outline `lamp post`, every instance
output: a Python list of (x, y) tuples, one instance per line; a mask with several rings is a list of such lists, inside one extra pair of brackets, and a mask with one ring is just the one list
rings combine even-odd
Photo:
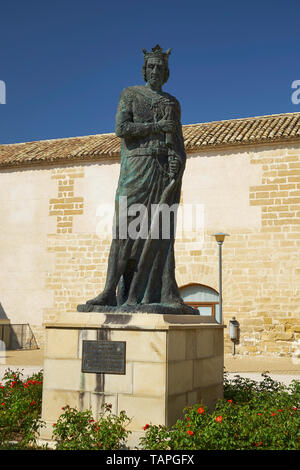
[(228, 234), (220, 232), (211, 235), (216, 237), (215, 238), (218, 244), (219, 248), (219, 316), (220, 324), (224, 323), (223, 322), (222, 300), (222, 245), (226, 236), (229, 236), (229, 234)]

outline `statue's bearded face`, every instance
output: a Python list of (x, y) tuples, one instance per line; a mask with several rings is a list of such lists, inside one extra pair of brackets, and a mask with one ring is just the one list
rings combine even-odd
[(163, 60), (163, 59), (152, 57), (154, 58), (149, 58), (147, 61), (145, 73), (146, 82), (150, 84), (149, 85), (155, 89), (160, 89), (163, 84), (165, 81), (165, 76), (166, 66)]

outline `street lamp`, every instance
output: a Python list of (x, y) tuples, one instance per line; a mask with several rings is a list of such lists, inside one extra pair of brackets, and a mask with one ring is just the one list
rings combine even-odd
[(226, 236), (230, 236), (231, 235), (225, 233), (219, 232), (211, 235), (215, 237), (219, 247), (219, 321), (221, 325), (223, 322), (222, 301), (222, 245), (224, 241)]

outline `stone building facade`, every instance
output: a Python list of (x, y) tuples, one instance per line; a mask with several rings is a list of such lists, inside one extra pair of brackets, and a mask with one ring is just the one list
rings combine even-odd
[[(200, 291), (207, 288), (218, 294), (218, 247), (212, 234), (221, 231), (230, 234), (223, 244), (223, 312), (225, 325), (234, 315), (240, 324), (240, 337), (235, 354), (292, 357), (300, 341), (300, 112), (183, 126), (187, 157), (181, 200), (181, 214), (178, 219), (178, 236), (175, 246), (177, 282), (180, 287), (193, 286)], [(76, 311), (76, 306), (99, 293), (104, 284), (111, 237), (111, 214), (119, 174), (120, 154), (120, 140), (113, 134), (98, 135), (7, 145), (0, 145), (0, 219), (1, 223), (0, 246), (1, 272), (0, 321), (8, 320), (13, 324), (29, 324), (39, 346), (43, 345), (43, 321), (56, 319), (60, 313)], [(187, 213), (196, 209), (198, 219), (196, 226), (187, 224)], [(231, 354), (231, 344), (226, 330), (225, 335), (225, 352)]]

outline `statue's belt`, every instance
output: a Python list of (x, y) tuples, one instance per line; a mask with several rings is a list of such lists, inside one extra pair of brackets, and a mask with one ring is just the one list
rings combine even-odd
[(125, 151), (126, 155), (130, 157), (145, 156), (151, 156), (168, 155), (169, 148), (168, 150), (168, 148), (165, 144), (165, 146), (146, 148), (140, 148), (129, 150), (128, 149)]

